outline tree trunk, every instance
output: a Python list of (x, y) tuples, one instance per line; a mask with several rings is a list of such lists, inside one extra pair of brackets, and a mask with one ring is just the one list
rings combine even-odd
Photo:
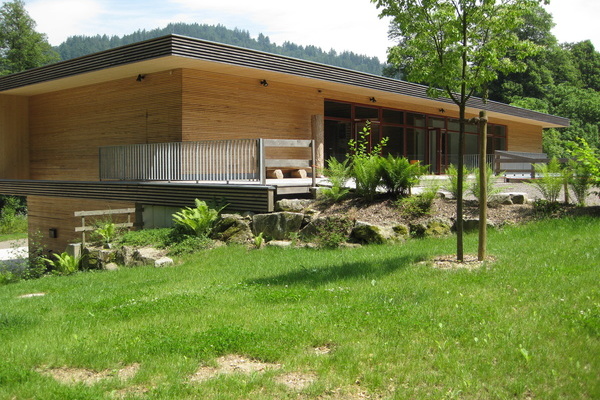
[(464, 262), (464, 255), (463, 234), (464, 230), (463, 215), (463, 208), (464, 174), (464, 153), (465, 131), (465, 113), (466, 105), (461, 104), (459, 108), (459, 135), (458, 162), (457, 169), (458, 167), (457, 198), (457, 214), (456, 219), (457, 233), (457, 262)]
[(479, 233), (478, 256), (478, 261), (483, 261), (486, 257), (487, 233), (487, 198), (488, 194), (487, 187), (487, 159), (486, 155), (487, 145), (487, 111), (480, 111), (479, 116), (479, 122), (478, 126), (479, 132), (479, 184), (480, 188), (479, 199)]

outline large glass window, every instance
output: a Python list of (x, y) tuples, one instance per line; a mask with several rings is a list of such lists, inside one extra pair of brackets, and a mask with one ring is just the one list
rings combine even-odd
[(405, 152), (404, 139), (404, 128), (400, 127), (390, 126), (383, 126), (381, 136), (388, 138), (387, 144), (384, 149), (384, 154), (391, 154), (395, 156), (404, 156)]

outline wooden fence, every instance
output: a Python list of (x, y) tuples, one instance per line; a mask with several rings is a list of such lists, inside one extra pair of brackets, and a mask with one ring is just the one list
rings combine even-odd
[(82, 232), (82, 244), (85, 245), (86, 241), (86, 232), (95, 231), (99, 226), (86, 226), (86, 217), (97, 217), (102, 216), (123, 214), (127, 214), (127, 222), (121, 223), (116, 223), (113, 225), (117, 228), (130, 228), (134, 226), (134, 224), (131, 220), (131, 214), (136, 212), (136, 208), (128, 208), (124, 209), (105, 210), (85, 211), (79, 211), (74, 213), (74, 217), (81, 217), (81, 227), (76, 227), (75, 232)]

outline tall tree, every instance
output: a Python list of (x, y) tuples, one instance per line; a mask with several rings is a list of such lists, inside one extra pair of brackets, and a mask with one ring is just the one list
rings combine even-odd
[(508, 73), (526, 68), (523, 59), (537, 50), (537, 46), (533, 42), (519, 40), (516, 29), (523, 24), (525, 15), (543, 0), (371, 0), (381, 10), (380, 17), (392, 17), (390, 36), (400, 41), (398, 45), (389, 50), (388, 61), (399, 65), (408, 75), (410, 80), (428, 83), (429, 89), (428, 94), (432, 97), (447, 96), (459, 107), (459, 138), (457, 221), (457, 261), (464, 262), (463, 239), (463, 164), (467, 101), (476, 93), (487, 93), (487, 83), (497, 79), (499, 72)]
[(58, 54), (53, 51), (45, 35), (35, 31), (36, 23), (29, 15), (22, 0), (17, 0), (4, 3), (0, 9), (0, 75), (4, 75), (21, 71), (45, 65), (59, 60)]

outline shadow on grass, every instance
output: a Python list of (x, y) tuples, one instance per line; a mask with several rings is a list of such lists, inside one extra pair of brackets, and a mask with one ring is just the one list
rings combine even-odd
[(321, 285), (337, 281), (362, 278), (373, 279), (388, 275), (400, 269), (404, 269), (414, 263), (425, 260), (425, 256), (405, 256), (370, 262), (363, 261), (359, 262), (344, 262), (339, 264), (323, 267), (308, 267), (301, 265), (294, 269), (288, 272), (269, 277), (250, 280), (246, 283), (258, 285), (285, 285), (304, 284), (314, 286)]

